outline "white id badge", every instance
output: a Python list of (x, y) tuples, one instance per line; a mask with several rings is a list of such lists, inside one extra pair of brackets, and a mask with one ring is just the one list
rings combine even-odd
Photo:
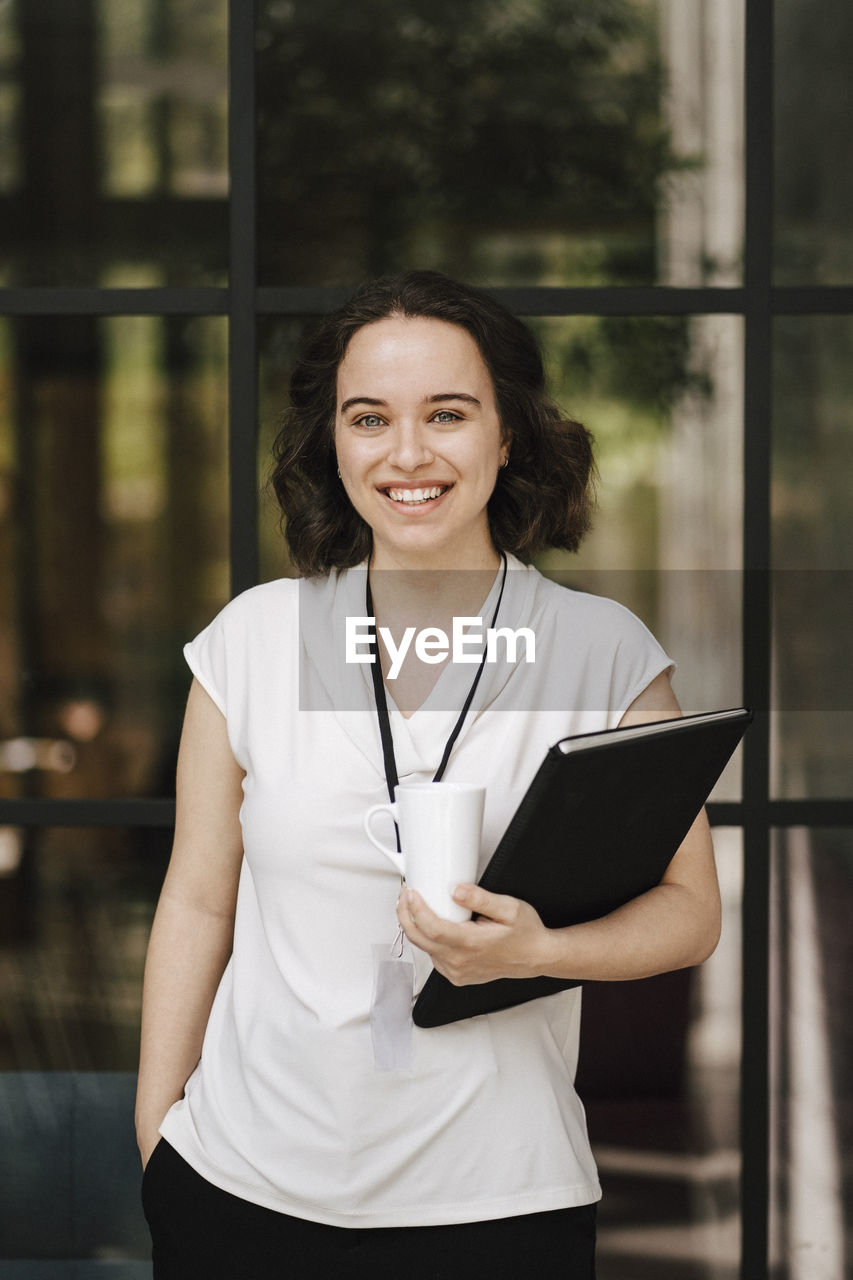
[(403, 939), (392, 944), (384, 943), (373, 945), (374, 986), (370, 1012), (370, 1021), (375, 1067), (377, 1071), (411, 1070), (413, 1057), (413, 1026), (412, 1015), (414, 984), (414, 966)]

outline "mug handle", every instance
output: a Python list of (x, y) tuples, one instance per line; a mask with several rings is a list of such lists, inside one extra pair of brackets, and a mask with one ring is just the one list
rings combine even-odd
[(396, 824), (398, 820), (397, 804), (387, 802), (372, 806), (365, 814), (363, 822), (365, 832), (373, 845), (388, 857), (403, 878), (405, 878), (404, 861), (402, 854), (380, 842), (371, 829), (371, 823), (373, 816), (381, 812), (390, 814)]

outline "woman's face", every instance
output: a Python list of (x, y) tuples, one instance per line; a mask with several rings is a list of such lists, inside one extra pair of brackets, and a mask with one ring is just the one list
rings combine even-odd
[(486, 508), (506, 453), (491, 378), (477, 345), (466, 330), (438, 319), (392, 317), (364, 326), (352, 337), (338, 371), (335, 440), (340, 477), (352, 504), (373, 531), (372, 565), (377, 568), (436, 567), (486, 568), (496, 566), (498, 558), (490, 538)]

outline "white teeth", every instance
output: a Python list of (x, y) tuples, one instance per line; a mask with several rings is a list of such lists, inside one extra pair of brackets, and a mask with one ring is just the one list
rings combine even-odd
[(409, 504), (422, 503), (441, 496), (448, 486), (435, 486), (430, 488), (402, 489), (389, 488), (386, 492), (393, 501)]

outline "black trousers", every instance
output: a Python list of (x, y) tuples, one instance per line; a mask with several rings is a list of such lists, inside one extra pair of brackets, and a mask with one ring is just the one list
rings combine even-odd
[(595, 1205), (482, 1222), (426, 1227), (380, 1228), (344, 1228), (311, 1222), (261, 1207), (218, 1189), (199, 1175), (162, 1139), (148, 1162), (143, 1179), (142, 1198), (153, 1241), (154, 1280), (327, 1280), (511, 1280), (548, 1275), (560, 1280), (594, 1280)]

